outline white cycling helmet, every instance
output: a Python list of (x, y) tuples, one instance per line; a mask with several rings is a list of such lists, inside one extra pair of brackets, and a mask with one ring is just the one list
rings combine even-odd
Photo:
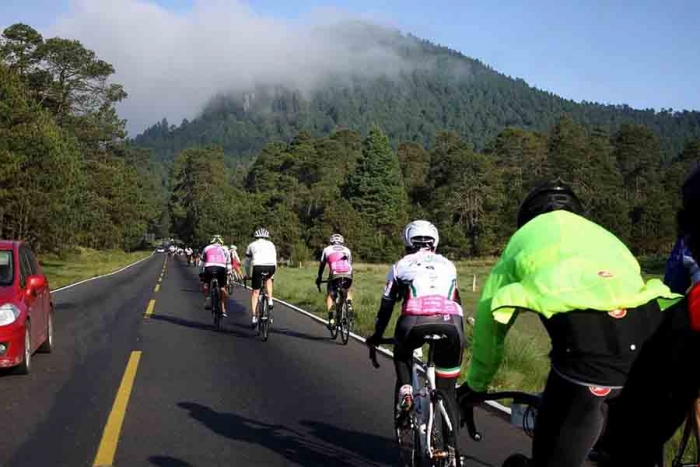
[(237, 246), (235, 245), (231, 245), (230, 248), (231, 250), (236, 251), (237, 251)]
[(439, 243), (439, 234), (437, 228), (430, 222), (423, 220), (417, 220), (408, 224), (405, 228), (403, 234), (403, 238), (404, 244), (408, 247), (430, 247), (436, 249)]
[(271, 236), (268, 230), (264, 228), (258, 228), (254, 233), (254, 237), (257, 238), (263, 238), (267, 239)]
[(331, 245), (340, 244), (340, 245), (344, 244), (344, 239), (342, 235), (338, 234), (334, 234), (330, 236), (329, 242)]
[(221, 235), (215, 234), (217, 235), (214, 235), (210, 242), (212, 244), (217, 243), (221, 245), (223, 245), (223, 240)]

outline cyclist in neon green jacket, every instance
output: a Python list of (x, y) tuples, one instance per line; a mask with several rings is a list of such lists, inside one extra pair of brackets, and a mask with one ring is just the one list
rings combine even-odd
[(532, 191), (522, 203), (518, 217), (519, 230), (513, 235), (486, 282), (477, 308), (472, 347), (472, 358), (466, 382), (457, 390), (463, 407), (470, 407), (470, 397), (487, 390), (502, 361), (505, 336), (521, 309), (532, 311), (539, 315), (552, 341), (551, 370), (545, 389), (534, 435), (532, 461), (517, 454), (503, 465), (581, 467), (602, 430), (604, 405), (619, 394), (632, 364), (643, 344), (661, 322), (662, 310), (679, 300), (659, 279), (644, 282), (638, 262), (624, 244), (611, 233), (580, 215), (583, 211), (581, 204), (571, 189), (559, 181), (542, 183)]

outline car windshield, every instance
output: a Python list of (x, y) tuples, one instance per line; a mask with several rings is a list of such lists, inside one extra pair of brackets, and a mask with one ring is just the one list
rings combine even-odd
[(0, 251), (0, 286), (4, 286), (11, 285), (13, 281), (14, 276), (13, 259), (13, 255), (12, 251), (2, 250), (4, 251)]

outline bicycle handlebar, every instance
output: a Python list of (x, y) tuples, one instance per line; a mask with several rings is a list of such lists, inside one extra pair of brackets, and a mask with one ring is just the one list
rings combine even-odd
[(498, 391), (496, 392), (489, 392), (473, 394), (470, 397), (470, 405), (462, 409), (462, 422), (467, 425), (467, 429), (470, 436), (474, 441), (479, 441), (483, 438), (481, 434), (477, 429), (474, 417), (474, 412), (473, 408), (477, 404), (485, 402), (506, 399), (511, 399), (514, 403), (527, 405), (536, 408), (541, 404), (541, 396), (520, 391)]

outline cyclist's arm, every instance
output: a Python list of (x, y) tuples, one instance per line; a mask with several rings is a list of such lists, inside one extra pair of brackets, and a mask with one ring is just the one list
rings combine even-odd
[(319, 267), (317, 275), (317, 278), (321, 279), (326, 265), (326, 259), (325, 254), (322, 254), (322, 255), (321, 259), (319, 263)]
[(245, 258), (245, 262), (244, 266), (247, 277), (251, 277), (251, 270), (252, 256), (252, 252), (250, 246), (246, 249)]
[(508, 278), (511, 274), (506, 274), (507, 264), (498, 263), (487, 280), (481, 297), (478, 303), (472, 341), (472, 359), (468, 369), (467, 384), (475, 391), (486, 391), (501, 364), (503, 356), (505, 336), (518, 314), (514, 313), (508, 324), (502, 324), (495, 320), (491, 309), (492, 299), (496, 291), (510, 282)]
[(387, 278), (387, 283), (385, 287), (384, 292), (380, 306), (375, 322), (375, 336), (382, 336), (386, 329), (393, 313), (394, 306), (400, 295), (400, 285), (395, 276), (395, 267), (392, 266), (392, 268)]

